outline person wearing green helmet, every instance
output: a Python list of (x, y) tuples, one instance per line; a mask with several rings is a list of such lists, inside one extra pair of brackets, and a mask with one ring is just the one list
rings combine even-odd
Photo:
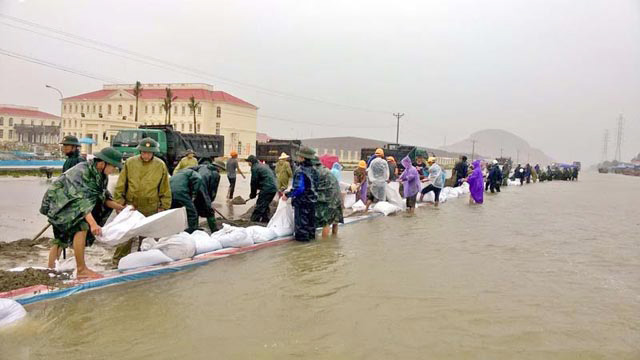
[(195, 151), (191, 149), (188, 149), (185, 156), (181, 159), (176, 167), (173, 172), (174, 176), (178, 171), (191, 167), (199, 165), (198, 164), (198, 160), (195, 156)]
[[(168, 170), (165, 163), (153, 155), (160, 151), (158, 143), (150, 138), (143, 138), (137, 148), (141, 154), (127, 159), (119, 175), (114, 194), (114, 200), (123, 205), (132, 205), (146, 217), (171, 208), (171, 193)], [(115, 266), (119, 259), (131, 253), (132, 239), (116, 248), (113, 260)]]
[(63, 248), (72, 246), (76, 261), (78, 278), (95, 278), (101, 276), (87, 267), (84, 258), (85, 247), (92, 244), (96, 236), (101, 235), (102, 227), (113, 210), (120, 211), (125, 207), (111, 199), (111, 195), (107, 189), (108, 183), (108, 176), (117, 168), (121, 168), (122, 154), (113, 148), (108, 147), (95, 154), (95, 158), (87, 162), (82, 162), (65, 172), (51, 184), (44, 196), (41, 204), (40, 213), (46, 216), (53, 229), (54, 237), (49, 255), (48, 267), (52, 269)]
[(277, 192), (275, 173), (266, 165), (260, 163), (254, 155), (250, 155), (247, 159), (251, 167), (251, 192), (249, 198), (252, 199), (258, 197), (254, 210), (251, 216), (251, 221), (258, 222), (268, 223), (270, 219), (270, 204), (274, 198)]
[(72, 135), (66, 135), (61, 143), (62, 145), (62, 151), (67, 157), (63, 166), (62, 171), (63, 173), (77, 164), (86, 161), (83, 157), (80, 156), (80, 147), (81, 145), (76, 137)]
[(302, 147), (297, 154), (297, 161), (299, 165), (294, 174), (292, 188), (281, 197), (281, 201), (287, 201), (288, 198), (292, 198), (292, 204), (294, 208), (294, 238), (298, 241), (309, 241), (315, 239), (316, 227), (316, 205), (318, 197), (316, 189), (318, 182), (318, 174), (312, 162), (316, 155), (314, 150), (307, 147)]

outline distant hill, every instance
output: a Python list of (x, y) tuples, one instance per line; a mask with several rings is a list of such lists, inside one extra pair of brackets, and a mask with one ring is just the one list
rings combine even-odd
[(517, 160), (517, 154), (519, 150), (519, 162), (523, 164), (528, 163), (545, 165), (555, 161), (553, 159), (540, 150), (530, 146), (527, 141), (516, 135), (507, 131), (498, 129), (488, 129), (476, 132), (470, 135), (469, 138), (448, 146), (442, 147), (445, 151), (470, 153), (472, 148), (472, 140), (476, 140), (475, 149), (475, 154), (484, 158), (495, 158), (500, 156), (502, 147), (502, 152), (503, 156), (512, 158), (515, 163)]

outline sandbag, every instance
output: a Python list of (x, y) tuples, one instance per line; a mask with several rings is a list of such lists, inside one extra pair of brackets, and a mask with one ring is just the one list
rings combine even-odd
[(0, 328), (7, 326), (16, 322), (26, 316), (26, 311), (23, 306), (14, 300), (10, 299), (0, 299)]
[(55, 270), (59, 272), (71, 272), (75, 270), (76, 268), (76, 261), (74, 256), (66, 259), (60, 260), (55, 260)]
[(402, 198), (399, 192), (399, 182), (393, 182), (389, 183), (385, 190), (386, 201), (404, 211), (406, 207), (406, 202)]
[(393, 213), (401, 211), (401, 208), (389, 202), (385, 201), (380, 201), (374, 205), (373, 210), (374, 212), (378, 212), (383, 214), (387, 216)]
[(173, 261), (170, 257), (166, 256), (163, 252), (157, 249), (152, 249), (147, 251), (134, 252), (124, 257), (119, 261), (118, 268), (120, 270), (124, 270), (147, 266), (162, 264), (167, 263)]
[(190, 235), (194, 241), (196, 249), (196, 254), (200, 254), (217, 250), (223, 248), (218, 239), (212, 237), (204, 231), (200, 230), (196, 230)]
[(247, 233), (249, 238), (256, 244), (265, 242), (270, 241), (278, 237), (274, 230), (266, 227), (260, 226), (251, 226), (246, 228)]
[(234, 228), (232, 232), (223, 235), (218, 238), (223, 248), (235, 247), (238, 248), (245, 247), (253, 245), (253, 241), (248, 235), (246, 229), (242, 228)]
[(149, 238), (144, 238), (141, 243), (140, 246), (141, 251), (147, 251), (152, 249), (157, 245), (157, 241), (153, 238), (147, 237)]
[(196, 252), (195, 242), (188, 233), (184, 232), (171, 236), (159, 239), (157, 245), (153, 248), (160, 250), (167, 256), (175, 261), (187, 258), (193, 257)]
[(352, 210), (355, 211), (363, 211), (366, 209), (366, 205), (361, 201), (363, 200), (358, 200), (356, 203), (351, 206)]
[(292, 206), (289, 201), (278, 201), (278, 206), (273, 216), (268, 223), (267, 228), (273, 230), (278, 237), (288, 236), (293, 234), (294, 230), (294, 210)]
[(432, 192), (428, 192), (427, 195), (426, 193), (422, 199), (423, 202), (434, 202), (435, 200), (435, 194)]
[(97, 236), (96, 240), (109, 246), (116, 246), (127, 241), (131, 236), (126, 236), (139, 222), (145, 219), (145, 216), (141, 213), (135, 210), (130, 206), (126, 206), (114, 219), (103, 227), (102, 228), (102, 235)]
[(458, 192), (455, 188), (449, 187), (445, 187), (443, 190), (444, 194), (445, 192), (447, 196), (449, 198), (455, 198), (459, 196)]
[(346, 194), (344, 200), (344, 208), (351, 208), (356, 201), (356, 194)]

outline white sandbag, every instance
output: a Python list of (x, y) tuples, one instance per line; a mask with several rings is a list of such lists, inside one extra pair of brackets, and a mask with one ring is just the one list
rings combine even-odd
[(148, 238), (144, 238), (141, 243), (140, 246), (141, 251), (147, 251), (153, 249), (157, 245), (157, 241), (153, 238), (147, 237)]
[(76, 261), (74, 256), (66, 259), (60, 260), (61, 261), (57, 260), (55, 262), (55, 270), (59, 272), (65, 272), (74, 271), (76, 268)]
[(441, 192), (441, 194), (439, 196), (439, 202), (442, 203), (446, 202), (448, 199), (448, 198), (447, 194)]
[(233, 231), (218, 238), (223, 247), (224, 248), (234, 247), (237, 248), (245, 247), (253, 245), (253, 241), (248, 235), (246, 229), (242, 228), (234, 228)]
[(249, 238), (256, 244), (265, 242), (270, 241), (278, 237), (274, 230), (263, 226), (251, 226), (246, 228), (247, 233)]
[(268, 223), (267, 228), (271, 229), (275, 232), (278, 237), (288, 236), (293, 234), (294, 230), (294, 210), (292, 206), (289, 201), (278, 201), (278, 206), (273, 216)]
[(424, 202), (434, 202), (435, 200), (435, 194), (432, 192), (427, 192), (429, 193), (425, 194), (422, 200)]
[(16, 322), (26, 316), (26, 311), (23, 306), (14, 300), (10, 299), (0, 299), (0, 328), (7, 326)]
[(381, 213), (387, 216), (393, 213), (401, 211), (401, 208), (389, 202), (383, 201), (376, 203), (373, 208), (373, 211)]
[(363, 200), (358, 200), (356, 203), (351, 206), (352, 210), (355, 211), (363, 211), (366, 209), (366, 205), (361, 201)]
[(173, 261), (170, 257), (166, 256), (163, 252), (157, 249), (152, 249), (147, 251), (134, 252), (124, 257), (119, 261), (118, 268), (119, 270), (123, 270), (166, 263)]
[(217, 238), (213, 238), (205, 232), (201, 230), (196, 230), (190, 235), (194, 241), (196, 249), (196, 255), (217, 250), (221, 249), (222, 246)]
[(444, 193), (446, 189), (446, 194), (448, 198), (456, 198), (459, 196), (458, 192), (455, 188), (449, 187), (445, 187), (443, 190)]
[(402, 210), (406, 210), (406, 203), (403, 199), (399, 192), (399, 182), (392, 182), (385, 188), (386, 201)]
[(137, 223), (135, 227), (127, 234), (126, 239), (130, 238), (134, 236), (140, 236), (158, 238), (167, 237), (183, 231), (188, 228), (187, 216), (185, 207), (167, 210), (166, 210), (145, 218)]
[(344, 208), (351, 208), (356, 201), (356, 194), (346, 194), (344, 200)]
[(127, 241), (132, 236), (126, 236), (139, 222), (145, 219), (145, 216), (141, 213), (135, 210), (131, 206), (127, 206), (111, 221), (102, 228), (102, 235), (96, 237), (97, 241), (109, 246), (116, 246)]
[(171, 236), (159, 239), (157, 245), (153, 248), (160, 250), (167, 256), (174, 260), (179, 260), (192, 257), (195, 255), (196, 251), (195, 243), (190, 234), (182, 231), (181, 233)]
[(339, 187), (340, 185), (341, 192), (345, 192), (349, 190), (351, 186), (351, 184), (344, 182), (339, 182)]

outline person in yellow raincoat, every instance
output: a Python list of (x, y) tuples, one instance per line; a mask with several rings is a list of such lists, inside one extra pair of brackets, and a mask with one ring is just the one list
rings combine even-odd
[[(131, 205), (147, 217), (157, 213), (171, 208), (172, 197), (167, 166), (162, 160), (154, 156), (159, 150), (158, 142), (150, 138), (144, 138), (137, 147), (141, 154), (127, 159), (119, 175), (114, 194), (114, 200), (118, 203), (124, 205)], [(130, 253), (133, 239), (131, 239), (116, 248), (113, 259), (114, 265), (117, 265), (119, 260)]]
[(289, 187), (289, 183), (293, 175), (293, 174), (289, 160), (290, 157), (285, 153), (283, 152), (280, 156), (275, 168), (275, 171), (277, 179), (277, 188), (279, 192), (283, 192), (285, 190)]
[(176, 167), (173, 172), (174, 176), (180, 170), (196, 166), (198, 165), (198, 160), (195, 156), (195, 151), (191, 149), (188, 149), (185, 156), (181, 159)]

